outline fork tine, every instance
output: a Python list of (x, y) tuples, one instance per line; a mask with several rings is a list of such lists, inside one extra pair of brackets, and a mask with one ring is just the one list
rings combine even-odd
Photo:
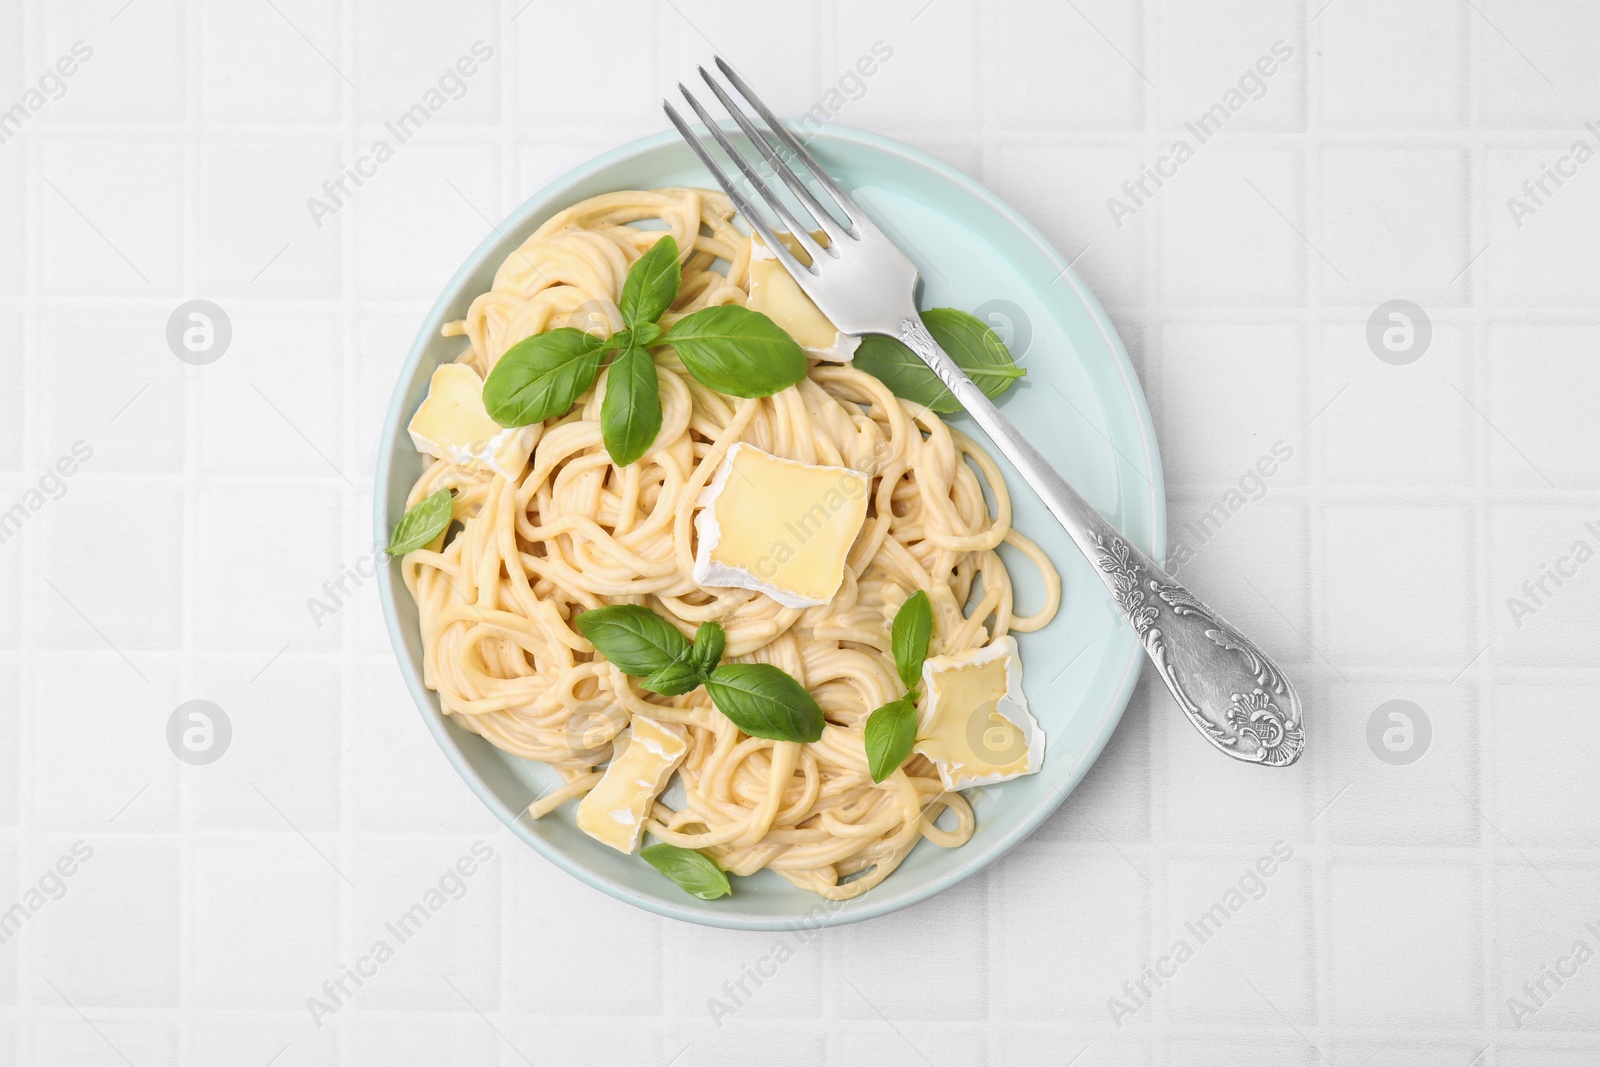
[(746, 115), (744, 111), (703, 66), (698, 70), (706, 83), (751, 142), (756, 145), (767, 162), (835, 244), (847, 236), (848, 232), (816, 198), (772, 147), (766, 136)]
[(787, 224), (794, 238), (814, 261), (824, 253), (821, 245), (812, 238), (808, 228), (798, 219), (758, 175), (742, 153), (738, 150), (687, 87), (680, 83), (679, 90), (710, 133), (771, 210)]
[(773, 253), (791, 273), (812, 273), (812, 268), (800, 262), (778, 238), (737, 187), (723, 168), (712, 156), (698, 137), (668, 100), (663, 99), (663, 107), (669, 119), (702, 163), (729, 197), (735, 209), (740, 213)]
[(852, 199), (777, 118), (753, 91), (740, 75), (721, 56), (715, 56), (715, 63), (729, 81), (753, 107), (772, 133), (807, 166), (813, 177), (830, 195), (854, 226), (863, 223), (871, 225), (864, 213)]

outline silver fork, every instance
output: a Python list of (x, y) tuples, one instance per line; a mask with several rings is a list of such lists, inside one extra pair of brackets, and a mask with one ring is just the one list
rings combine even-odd
[[(757, 171), (685, 85), (678, 86), (706, 131), (729, 157), (749, 186), (809, 257), (809, 265), (793, 255), (670, 101), (662, 100), (666, 114), (745, 219), (825, 316), (847, 334), (881, 333), (898, 337), (922, 358), (1028, 482), (1090, 561), (1132, 626), (1156, 670), (1189, 720), (1217, 749), (1237, 759), (1269, 766), (1287, 766), (1299, 757), (1304, 741), (1300, 702), (1293, 686), (1270, 658), (1123, 537), (1047, 461), (938, 345), (923, 323), (915, 303), (918, 269), (831, 177), (721, 57), (714, 61), (732, 88), (754, 109), (764, 125), (758, 126), (708, 70), (698, 68), (708, 87), (808, 217), (802, 221)], [(823, 205), (788, 163), (797, 160), (845, 220)], [(828, 236), (826, 247), (811, 236), (815, 228)]]

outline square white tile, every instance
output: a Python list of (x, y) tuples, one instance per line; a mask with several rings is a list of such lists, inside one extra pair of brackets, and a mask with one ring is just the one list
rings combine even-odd
[[(1505, 682), (1495, 686), (1486, 748), (1492, 753), (1489, 760), (1486, 815), (1512, 847), (1593, 848), (1600, 839), (1600, 829), (1582, 814), (1600, 797), (1600, 784), (1592, 773), (1586, 744), (1572, 742), (1587, 735), (1592, 716), (1592, 692), (1579, 685), (1543, 685)], [(1553, 738), (1570, 738), (1574, 741), (1553, 744), (1537, 754), (1527, 742), (1530, 716)]]
[(1151, 391), (1161, 424), (1164, 474), (1173, 487), (1204, 487), (1213, 499), (1189, 518), (1174, 509), (1173, 544), (1185, 536), (1184, 522), (1203, 524), (1204, 530), (1187, 532), (1189, 546), (1198, 554), (1201, 532), (1216, 538), (1221, 517), (1209, 518), (1212, 503), (1221, 503), (1230, 516), (1256, 506), (1248, 502), (1257, 478), (1272, 488), (1302, 484), (1307, 476), (1305, 339), (1301, 328), (1289, 324), (1182, 322), (1165, 325), (1160, 332), (1159, 374)]
[(305, 0), (274, 0), (274, 4), (223, 11), (200, 9), (199, 64), (201, 111), (207, 119), (273, 123), (290, 113), (303, 122), (338, 122), (347, 74), (339, 8)]
[(1208, 860), (1171, 860), (1165, 866), (1168, 917), (1154, 934), (1160, 952), (1150, 960), (1154, 975), (1166, 984), (1154, 988), (1154, 1000), (1165, 1001), (1171, 1019), (1202, 1026), (1221, 1014), (1238, 1021), (1253, 1020), (1264, 1028), (1273, 1028), (1286, 1018), (1295, 1024), (1311, 1024), (1315, 1014), (1313, 921), (1302, 906), (1311, 896), (1311, 863), (1307, 851), (1282, 838), (1270, 842), (1263, 839), (1253, 851), (1233, 845)]
[(1592, 490), (1600, 486), (1600, 474), (1584, 457), (1584, 427), (1589, 419), (1582, 400), (1600, 383), (1600, 372), (1587, 357), (1600, 335), (1595, 326), (1578, 323), (1492, 323), (1486, 332), (1483, 360), (1487, 369), (1485, 395), (1479, 405), (1489, 423), (1490, 471), (1495, 486), (1505, 488)]
[[(493, 0), (471, 0), (444, 8), (404, 8), (363, 0), (356, 7), (357, 38), (353, 49), (359, 57), (352, 78), (356, 83), (357, 113), (364, 122), (390, 122), (410, 136), (424, 136), (433, 125), (449, 126), (493, 121), (499, 117), (500, 80), (511, 66), (502, 45), (502, 14)], [(523, 14), (538, 18), (537, 10)]]
[[(979, 28), (980, 8), (970, 0), (955, 0), (924, 8), (924, 0), (898, 0), (884, 5), (840, 5), (833, 10), (839, 75), (864, 53), (880, 60), (880, 70), (870, 79), (868, 91), (835, 112), (834, 119), (848, 125), (879, 130), (896, 137), (905, 133), (974, 128), (979, 119), (980, 80), (977, 63), (949, 63), (950, 54), (966, 52)], [(906, 99), (918, 101), (914, 109), (903, 106)]]
[[(115, 674), (127, 684), (144, 684), (151, 667), (140, 651), (177, 648), (181, 640), (182, 603), (175, 592), (183, 587), (183, 502), (177, 490), (164, 485), (98, 477), (86, 470), (67, 483), (70, 489), (31, 518), (29, 529), (39, 538), (42, 588), (36, 586), (38, 639), (51, 647), (116, 652), (120, 661)], [(138, 515), (139, 536), (118, 539), (114, 554), (102, 531), (117, 527), (130, 516)], [(118, 580), (104, 581), (105, 568), (114, 564)]]
[(31, 827), (42, 829), (100, 834), (174, 831), (179, 828), (179, 763), (167, 746), (166, 721), (179, 702), (166, 678), (152, 669), (149, 686), (131, 677), (125, 664), (111, 650), (97, 649), (66, 653), (40, 653), (31, 672), (30, 708), (49, 709), (52, 718), (30, 730)]
[[(722, 979), (738, 977), (736, 964), (728, 957), (726, 940), (714, 955), (706, 944), (698, 941), (673, 958), (676, 979), (670, 987), (661, 981), (667, 922), (592, 890), (524, 846), (502, 839), (490, 841), (503, 855), (503, 876), (512, 904), (504, 951), (518, 959), (533, 953), (566, 960), (571, 980), (555, 985), (519, 984), (509, 1006), (519, 1013), (551, 1015), (572, 1020), (652, 1017), (662, 1014), (670, 996), (674, 1014), (697, 1015), (706, 1011), (705, 999), (719, 993)], [(603, 958), (584, 950), (602, 935), (610, 946)], [(545, 916), (569, 909), (576, 921), (551, 925)], [(610, 976), (624, 971), (636, 977), (625, 985), (611, 985)], [(748, 958), (754, 945), (748, 937), (739, 956)], [(769, 996), (762, 999), (779, 1005), (790, 998)], [(798, 963), (796, 970), (816, 967), (815, 954), (811, 963)]]
[(1490, 989), (1494, 1009), (1489, 1022), (1498, 1032), (1588, 1032), (1588, 1041), (1594, 1042), (1596, 1025), (1591, 1008), (1600, 992), (1600, 968), (1590, 966), (1600, 941), (1600, 916), (1592, 904), (1600, 879), (1591, 865), (1543, 859), (1536, 868), (1508, 850), (1493, 869), (1494, 973), (1498, 978)]
[(248, 1008), (298, 1014), (307, 1030), (316, 1029), (306, 1002), (314, 997), (343, 1015), (358, 991), (346, 979), (345, 996), (323, 988), (342, 976), (348, 956), (341, 943), (340, 897), (351, 868), (328, 836), (314, 842), (288, 830), (247, 842), (207, 841), (191, 849), (192, 905), (188, 920), (193, 939), (192, 975), (194, 1004), (202, 1008)]
[(1582, 308), (1600, 280), (1600, 182), (1595, 181), (1595, 168), (1578, 166), (1574, 145), (1581, 140), (1590, 154), (1600, 150), (1600, 136), (1576, 127), (1539, 144), (1491, 143), (1484, 148), (1483, 180), (1487, 194), (1480, 208), (1484, 218), (1476, 253), (1483, 254), (1467, 276), (1485, 304), (1509, 308)]
[[(180, 858), (176, 845), (147, 841), (143, 835), (109, 834), (102, 824), (80, 836), (52, 835), (48, 846), (31, 850), (31, 864), (24, 876), (43, 888), (47, 882), (61, 894), (36, 914), (27, 927), (36, 978), (52, 982), (79, 1010), (176, 1008), (179, 1003), (180, 965)], [(105, 967), (106, 959), (139, 960), (138, 967)], [(38, 991), (55, 997), (47, 985)]]
[(221, 707), (228, 718), (231, 734), (225, 754), (216, 762), (187, 772), (186, 807), (195, 828), (214, 831), (327, 832), (339, 830), (344, 802), (342, 764), (344, 745), (343, 689), (337, 667), (330, 663), (302, 660), (291, 654), (253, 679), (254, 659), (210, 659), (200, 667), (189, 699), (206, 699)]
[(1319, 56), (1320, 90), (1318, 102), (1323, 123), (1338, 127), (1450, 128), (1467, 114), (1468, 19), (1477, 17), (1469, 10), (1441, 0), (1421, 0), (1400, 10), (1376, 0), (1342, 1), (1334, 5), (1314, 5), (1310, 45)]
[(356, 473), (345, 453), (344, 361), (340, 320), (333, 314), (314, 312), (287, 316), (263, 306), (243, 305), (230, 314), (235, 338), (222, 358), (193, 372), (199, 379), (199, 439), (194, 450), (206, 475), (284, 475), (331, 479), (345, 487), (356, 484)]
[(1294, 149), (1232, 147), (1208, 142), (1193, 148), (1193, 159), (1170, 165), (1176, 172), (1159, 190), (1154, 205), (1160, 216), (1161, 232), (1159, 273), (1163, 303), (1181, 306), (1297, 306), (1304, 298), (1306, 263), (1319, 258), (1317, 250), (1306, 243), (1310, 232), (1305, 208), (1303, 160)]
[(1461, 273), (1478, 248), (1467, 245), (1471, 234), (1467, 204), (1469, 181), (1468, 153), (1456, 147), (1381, 147), (1326, 147), (1319, 156), (1320, 212), (1318, 246), (1328, 259), (1315, 261), (1326, 302), (1341, 304), (1376, 304), (1395, 299), (1407, 299), (1426, 307), (1464, 305), (1470, 295)]
[[(362, 190), (346, 179), (343, 191), (332, 184), (345, 175), (340, 163), (353, 160), (338, 137), (328, 132), (308, 139), (273, 132), (270, 138), (210, 139), (201, 150), (199, 206), (200, 230), (198, 274), (202, 296), (227, 306), (227, 298), (309, 297), (327, 299), (339, 295), (342, 275), (341, 232), (349, 224), (348, 205)], [(373, 180), (383, 180), (381, 170)]]
[(181, 288), (185, 228), (184, 217), (183, 147), (178, 140), (164, 137), (96, 136), (91, 138), (52, 132), (42, 146), (37, 195), (41, 210), (41, 284), (51, 294), (71, 294), (89, 291), (104, 295), (142, 296), (176, 294)]
[(1144, 50), (1141, 7), (1097, 0), (1073, 5), (1042, 5), (1028, 9), (1000, 6), (993, 9), (997, 50), (1008, 58), (997, 74), (996, 108), (1000, 127), (1007, 131), (1033, 131), (1049, 135), (1087, 129), (1141, 129), (1146, 95), (1152, 93)]
[[(171, 474), (182, 471), (185, 460), (186, 381), (190, 370), (168, 350), (165, 337), (169, 309), (159, 305), (135, 310), (75, 304), (49, 306), (40, 316), (41, 400), (36, 412), (41, 437), (36, 477), (65, 458), (66, 466), (55, 471), (66, 479), (68, 493), (86, 493), (82, 480), (105, 472)], [(129, 338), (144, 339), (130, 351)]]
[[(1322, 516), (1322, 553), (1314, 563), (1321, 570), (1324, 593), (1323, 615), (1312, 637), (1318, 651), (1333, 667), (1424, 666), (1442, 671), (1447, 679), (1467, 668), (1483, 647), (1470, 588), (1473, 578), (1477, 537), (1471, 512), (1465, 508), (1430, 505), (1339, 505), (1327, 505)], [(1433, 626), (1418, 626), (1406, 605), (1431, 602)]]
[(1316, 829), (1340, 844), (1403, 848), (1434, 846), (1477, 847), (1486, 831), (1477, 809), (1483, 805), (1479, 776), (1478, 702), (1471, 686), (1346, 680), (1328, 674), (1302, 694), (1307, 706), (1308, 749), (1324, 766), (1312, 809)]
[(1308, 59), (1304, 43), (1304, 27), (1299, 6), (1272, 0), (1254, 0), (1219, 10), (1165, 0), (1156, 5), (1158, 56), (1153, 68), (1159, 72), (1159, 120), (1172, 129), (1192, 122), (1196, 128), (1238, 130), (1296, 130), (1305, 123), (1305, 82)]
[[(301, 653), (338, 648), (340, 639), (337, 627), (317, 628), (308, 601), (324, 596), (323, 583), (340, 574), (344, 560), (341, 533), (343, 492), (332, 484), (336, 475), (308, 484), (280, 482), (220, 484), (204, 493), (199, 502), (198, 590), (199, 646), (210, 652), (249, 653), (250, 676), (270, 668), (271, 658), (291, 649)], [(269, 572), (241, 566), (237, 547), (253, 542), (264, 531), (278, 530), (289, 515), (296, 530), (294, 551), (283, 556), (282, 565)], [(248, 614), (237, 611), (241, 602), (254, 605)]]
[[(1148, 859), (1143, 868), (1108, 844), (1071, 844), (1028, 842), (1007, 856), (990, 879), (994, 888), (992, 933), (998, 957), (1007, 963), (998, 973), (991, 1018), (1020, 1022), (1049, 1017), (1111, 1029), (1112, 1020), (1106, 1001), (1121, 992), (1123, 982), (1135, 978), (1150, 955), (1149, 910), (1152, 888)], [(1150, 1011), (1123, 1026), (1149, 1026)], [(1072, 901), (1070, 909), (1059, 907), (1061, 901)]]
[(1506, 504), (1493, 509), (1490, 516), (1488, 583), (1490, 589), (1488, 634), (1496, 663), (1554, 671), (1583, 660), (1600, 631), (1592, 606), (1594, 600), (1586, 587), (1600, 576), (1600, 566), (1591, 566), (1600, 550), (1600, 515), (1584, 507), (1555, 507)]
[[(456, 1012), (477, 1023), (476, 1010), (491, 1010), (501, 1002), (501, 890), (504, 850), (521, 846), (503, 834), (479, 838), (429, 841), (427, 845), (387, 843), (368, 846), (357, 858), (352, 875), (357, 884), (352, 932), (356, 951), (373, 959), (366, 967), (376, 972), (353, 1002), (356, 1012)], [(379, 962), (380, 945), (393, 955)]]
[(188, 54), (185, 49), (185, 5), (177, 0), (159, 0), (124, 11), (126, 0), (99, 0), (81, 5), (40, 4), (43, 51), (36, 65), (54, 64), (64, 54), (81, 60), (77, 71), (67, 82), (69, 90), (40, 115), (51, 123), (178, 120), (182, 119)]
[[(1474, 394), (1474, 353), (1467, 329), (1426, 317), (1426, 321), (1408, 309), (1392, 309), (1379, 318), (1394, 344), (1420, 346), (1426, 329), (1427, 345), (1415, 362), (1401, 365), (1386, 362), (1376, 354), (1368, 339), (1370, 315), (1359, 309), (1321, 327), (1321, 391), (1314, 400), (1308, 439), (1328, 481), (1341, 487), (1390, 486), (1468, 487), (1475, 481), (1478, 467), (1477, 443), (1483, 434), (1492, 432), (1474, 406), (1483, 407)], [(1380, 334), (1377, 351), (1390, 352)]]
[(1485, 122), (1501, 128), (1575, 129), (1594, 116), (1580, 102), (1600, 87), (1593, 64), (1588, 61), (1582, 44), (1600, 29), (1600, 15), (1592, 6), (1570, 0), (1482, 0), (1476, 17), (1481, 34), (1481, 55), (1472, 79)]
[(1330, 874), (1330, 914), (1325, 918), (1332, 1020), (1338, 1026), (1393, 1027), (1425, 1025), (1440, 1028), (1464, 1028), (1476, 1022), (1480, 1000), (1481, 951), (1478, 933), (1482, 907), (1476, 866), (1442, 861), (1371, 861), (1335, 857)]

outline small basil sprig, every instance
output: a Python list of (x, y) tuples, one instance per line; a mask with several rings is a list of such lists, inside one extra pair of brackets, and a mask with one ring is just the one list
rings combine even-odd
[[(935, 308), (922, 312), (922, 318), (932, 336), (990, 399), (996, 399), (1026, 372), (1015, 363), (1001, 338), (984, 322), (966, 312), (951, 308)], [(882, 380), (895, 395), (943, 414), (961, 411), (961, 405), (921, 358), (899, 340), (888, 335), (864, 334), (851, 365)]]
[(691, 895), (704, 900), (712, 900), (731, 894), (731, 888), (727, 875), (714, 861), (700, 852), (661, 842), (643, 849), (640, 855), (655, 868)]
[(689, 314), (664, 332), (657, 322), (676, 298), (682, 281), (679, 248), (670, 233), (658, 239), (630, 268), (618, 303), (625, 327), (607, 340), (568, 326), (524, 338), (503, 354), (484, 383), (483, 398), (488, 415), (505, 427), (524, 426), (565, 415), (594, 384), (610, 353), (617, 353), (610, 366), (601, 413), (602, 440), (613, 462), (628, 466), (649, 451), (664, 421), (652, 346), (672, 345), (691, 375), (713, 390), (750, 399), (774, 394), (804, 379), (808, 367), (802, 347), (765, 315), (736, 305), (709, 307)]
[(392, 556), (400, 556), (423, 547), (436, 539), (450, 524), (453, 512), (452, 495), (450, 489), (441, 489), (428, 496), (406, 512), (392, 532), (391, 541), (385, 552)]
[(704, 684), (716, 708), (749, 736), (782, 741), (817, 742), (825, 725), (820, 707), (800, 683), (776, 666), (758, 663), (717, 665), (726, 647), (726, 634), (718, 622), (702, 622), (692, 643), (659, 613), (639, 605), (613, 605), (578, 614), (575, 621), (580, 632), (612, 663), (625, 673), (640, 679), (641, 688), (667, 696), (682, 695)]
[(902, 604), (892, 624), (891, 643), (898, 673), (909, 691), (900, 698), (882, 705), (869, 716), (864, 731), (864, 744), (873, 781), (882, 783), (908, 758), (914, 744), (917, 724), (915, 703), (918, 695), (915, 686), (921, 675), (932, 633), (932, 616), (931, 603), (925, 591), (919, 590)]

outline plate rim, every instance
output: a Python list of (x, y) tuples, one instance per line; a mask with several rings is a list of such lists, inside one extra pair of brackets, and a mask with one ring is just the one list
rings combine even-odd
[[(947, 162), (897, 140), (849, 126), (831, 124), (811, 139), (851, 143), (900, 157), (983, 203), (1006, 221), (1059, 271), (1099, 332), (1132, 407), (1148, 484), (1149, 545), (1136, 535), (1121, 531), (1155, 558), (1165, 556), (1167, 520), (1163, 470), (1149, 405), (1121, 338), (1099, 300), (1045, 235), (998, 195)], [(768, 931), (790, 930), (809, 915), (770, 919), (733, 914), (722, 915), (639, 896), (528, 831), (521, 823), (522, 812), (505, 806), (458, 747), (406, 647), (395, 599), (399, 562), (389, 558), (377, 584), (386, 631), (401, 674), (423, 720), (451, 766), (492, 814), (515, 836), (559, 869), (609, 896), (652, 913), (698, 925), (726, 929)], [(666, 130), (636, 138), (569, 168), (520, 201), (463, 260), (429, 309), (399, 369), (378, 441), (373, 483), (374, 530), (378, 544), (386, 544), (391, 524), (387, 488), (392, 475), (394, 449), (384, 447), (408, 418), (405, 387), (436, 337), (446, 311), (489, 254), (536, 211), (533, 205), (554, 202), (601, 171), (681, 141), (676, 131)], [(877, 898), (870, 893), (835, 906), (818, 897), (828, 913), (821, 925), (846, 925), (902, 910), (946, 891), (1004, 857), (1062, 805), (1098, 759), (1125, 712), (1146, 659), (1135, 635), (1126, 626), (1114, 638), (1126, 646), (1119, 679), (1092, 740), (1049, 799), (1010, 827), (981, 854), (911, 892)]]

